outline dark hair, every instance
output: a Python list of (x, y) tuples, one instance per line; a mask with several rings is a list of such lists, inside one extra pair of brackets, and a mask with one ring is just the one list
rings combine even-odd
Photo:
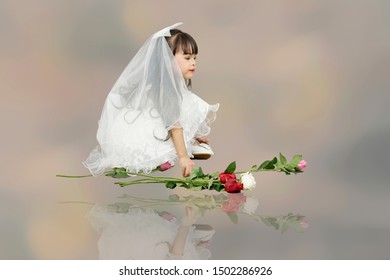
[[(165, 37), (169, 46), (174, 56), (177, 52), (177, 51), (181, 50), (186, 54), (198, 54), (198, 47), (196, 42), (192, 36), (178, 29), (172, 29), (171, 31), (170, 29), (171, 36), (167, 37)], [(191, 78), (188, 82), (187, 86), (191, 87)]]

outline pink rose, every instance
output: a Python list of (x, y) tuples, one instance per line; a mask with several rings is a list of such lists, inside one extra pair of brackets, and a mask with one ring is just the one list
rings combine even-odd
[(307, 166), (307, 162), (305, 160), (301, 160), (298, 164), (298, 168), (297, 166), (296, 170), (300, 171), (306, 167)]
[(172, 166), (170, 162), (168, 161), (164, 163), (159, 166), (160, 171), (165, 171), (171, 168)]

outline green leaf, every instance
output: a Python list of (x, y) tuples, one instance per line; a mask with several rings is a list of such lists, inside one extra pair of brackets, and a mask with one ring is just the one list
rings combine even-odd
[(289, 163), (285, 165), (285, 169), (291, 172), (293, 172), (295, 168), (295, 167), (290, 164), (292, 163)]
[(259, 166), (257, 170), (267, 169), (265, 168), (268, 166), (270, 162), (270, 160), (267, 160), (265, 161)]
[(236, 163), (234, 160), (233, 162), (229, 164), (227, 168), (225, 169), (224, 173), (234, 173), (234, 172), (236, 169)]
[(223, 190), (224, 190), (224, 185), (223, 185), (219, 183), (213, 183), (211, 187), (210, 186), (210, 190), (215, 190), (219, 192)]
[(129, 177), (125, 168), (121, 167), (122, 168), (112, 168), (114, 169), (110, 172), (105, 174), (105, 176), (111, 177), (114, 178), (125, 178)]
[(280, 160), (277, 160), (275, 167), (276, 165), (276, 169), (281, 170), (283, 170), (281, 169), (285, 166), (284, 165)]
[(174, 182), (166, 182), (166, 184), (165, 184), (167, 188), (172, 189), (174, 189), (176, 187), (176, 183)]
[(195, 168), (194, 166), (191, 172), (189, 177), (187, 178), (191, 179), (195, 178), (197, 175), (197, 174), (199, 167), (195, 166)]
[(127, 173), (123, 173), (121, 172), (116, 174), (112, 177), (115, 178), (128, 178), (129, 177)]
[(264, 161), (260, 166), (259, 165), (258, 171), (263, 169), (263, 170), (265, 169), (270, 170), (275, 169), (275, 165), (278, 161), (276, 157), (275, 157), (271, 160)]
[(289, 162), (289, 166), (290, 165), (294, 168), (295, 168), (299, 165), (298, 164), (302, 159), (302, 155), (295, 155), (291, 161)]
[(231, 221), (236, 224), (238, 223), (238, 215), (234, 212), (227, 212), (227, 214)]
[(293, 165), (298, 165), (298, 164), (302, 159), (302, 155), (295, 155), (291, 161), (290, 164)]
[(126, 169), (123, 167), (116, 167), (115, 169), (114, 167), (114, 171), (118, 172), (116, 173), (121, 172), (126, 172)]
[(193, 168), (189, 177), (189, 179), (200, 178), (204, 177), (205, 176), (203, 172), (201, 167), (196, 166), (196, 167)]
[(200, 166), (197, 174), (198, 179), (199, 178), (203, 178), (205, 176), (201, 167)]
[(282, 165), (285, 165), (287, 162), (287, 160), (285, 156), (281, 153), (279, 153), (280, 161)]

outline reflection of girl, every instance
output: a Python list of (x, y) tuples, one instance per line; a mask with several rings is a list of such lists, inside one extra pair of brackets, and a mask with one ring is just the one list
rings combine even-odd
[(169, 162), (172, 166), (177, 159), (183, 170), (183, 176), (189, 176), (194, 164), (190, 157), (206, 158), (213, 154), (205, 137), (210, 131), (209, 123), (215, 119), (215, 115), (219, 105), (210, 105), (188, 89), (191, 84), (191, 79), (196, 68), (197, 44), (191, 36), (174, 28), (179, 24), (175, 24), (156, 33), (144, 44), (122, 73), (107, 97), (99, 123), (97, 135), (99, 146), (93, 150), (84, 164), (94, 176), (103, 173), (106, 169), (116, 167), (124, 167), (130, 172), (143, 172), (148, 173), (160, 165)]
[(211, 239), (215, 232), (210, 226), (200, 225), (194, 225), (197, 218), (191, 208), (186, 208), (186, 214), (180, 221), (174, 216), (166, 212), (157, 212), (149, 208), (135, 208), (133, 209), (126, 207), (119, 208), (102, 206), (96, 206), (89, 212), (88, 217), (92, 225), (100, 234), (98, 243), (99, 259), (208, 259), (212, 255), (207, 247)]

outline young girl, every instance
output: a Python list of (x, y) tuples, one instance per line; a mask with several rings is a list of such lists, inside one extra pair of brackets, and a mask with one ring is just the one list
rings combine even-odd
[(90, 154), (84, 164), (94, 176), (101, 174), (107, 169), (118, 167), (125, 167), (128, 172), (140, 172), (147, 173), (159, 166), (165, 169), (173, 165), (178, 160), (181, 167), (183, 176), (189, 176), (194, 164), (191, 158), (207, 158), (213, 154), (208, 144), (208, 140), (205, 136), (209, 134), (210, 130), (209, 123), (214, 120), (219, 104), (210, 105), (189, 90), (191, 79), (196, 69), (196, 59), (198, 48), (195, 41), (190, 35), (175, 28), (182, 23), (178, 23), (154, 34), (145, 43), (130, 62), (120, 76), (107, 97), (99, 123), (97, 134), (98, 145)]

